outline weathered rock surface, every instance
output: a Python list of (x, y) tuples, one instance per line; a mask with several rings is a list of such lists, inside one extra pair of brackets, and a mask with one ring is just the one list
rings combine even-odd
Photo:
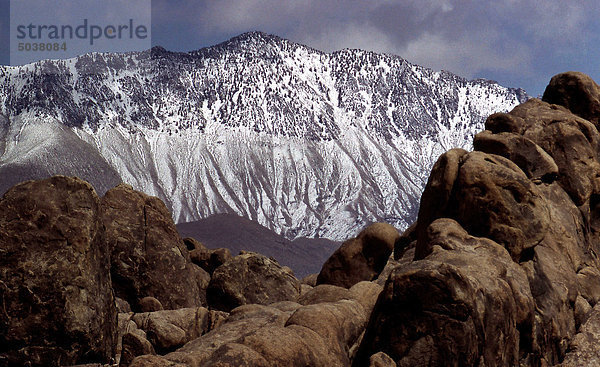
[(386, 280), (384, 290), (375, 307), (354, 365), (368, 365), (378, 352), (383, 352), (394, 360), (397, 366), (448, 366), (504, 366), (597, 365), (598, 355), (594, 346), (600, 338), (594, 306), (599, 302), (600, 267), (597, 256), (600, 252), (600, 209), (600, 137), (597, 131), (600, 89), (589, 77), (578, 73), (566, 73), (553, 78), (542, 101), (534, 99), (522, 104), (509, 113), (495, 114), (488, 118), (485, 131), (474, 137), (475, 152), (452, 150), (442, 155), (434, 167), (422, 197), (418, 223), (396, 242), (394, 260), (389, 262), (378, 281)]
[(322, 302), (304, 306), (291, 302), (280, 302), (267, 306), (254, 304), (241, 306), (233, 310), (226, 322), (217, 329), (190, 342), (180, 349), (161, 358), (142, 356), (133, 361), (132, 366), (168, 366), (172, 363), (195, 366), (346, 366), (350, 364), (351, 359), (369, 318), (372, 309), (381, 290), (380, 286), (370, 282), (362, 282), (349, 289), (344, 289), (348, 298), (340, 299), (330, 302)]
[[(532, 338), (534, 321), (533, 300), (525, 272), (512, 260), (504, 248), (491, 240), (471, 236), (454, 220), (441, 218), (435, 221), (428, 227), (428, 243), (433, 244), (426, 259), (401, 265), (392, 272), (375, 308), (355, 365), (367, 365), (372, 351), (383, 351), (395, 360), (399, 366), (435, 365), (478, 365), (480, 360), (486, 365), (518, 365), (521, 341)], [(536, 346), (526, 344), (522, 346), (531, 350)]]
[(163, 202), (158, 199), (133, 190), (129, 185), (121, 184), (107, 192), (102, 199), (103, 221), (106, 228), (106, 240), (112, 251), (111, 271), (114, 291), (117, 296), (126, 300), (136, 312), (141, 310), (140, 300), (146, 297), (155, 297), (165, 309), (172, 309), (202, 306), (205, 302), (205, 290), (210, 276), (191, 262), (187, 249), (179, 235), (168, 211)]
[(600, 366), (600, 350), (597, 345), (600, 345), (600, 305), (596, 305), (594, 309), (589, 311), (589, 317), (586, 322), (582, 325), (577, 333), (570, 342), (569, 348), (564, 360), (560, 365), (563, 367), (585, 367)]
[(120, 361), (119, 366), (129, 366), (135, 357), (149, 354), (154, 355), (155, 351), (151, 343), (142, 335), (138, 333), (126, 332), (122, 337), (122, 348)]
[(597, 128), (600, 118), (600, 88), (588, 75), (578, 72), (566, 72), (554, 76), (545, 90), (542, 100), (549, 103), (561, 105), (565, 107), (575, 114), (593, 123)]
[(276, 261), (256, 253), (247, 252), (239, 255), (220, 266), (214, 271), (207, 290), (207, 300), (210, 307), (223, 311), (229, 311), (239, 306), (253, 303), (266, 305), (273, 302), (296, 300), (300, 293), (300, 283), (294, 276), (290, 269), (279, 265)]
[(369, 363), (369, 367), (395, 367), (397, 366), (393, 359), (386, 354), (382, 352), (377, 352), (379, 353), (373, 354), (370, 358)]
[(338, 286), (348, 288), (357, 283), (365, 280), (369, 281), (375, 279), (384, 268), (390, 255), (393, 251), (395, 242), (399, 237), (398, 231), (392, 226), (386, 223), (375, 223), (360, 232), (358, 236), (343, 243), (331, 256), (324, 264), (321, 271), (318, 276), (316, 284), (329, 284)]
[(216, 327), (222, 322), (224, 318), (219, 311), (210, 311), (203, 307), (198, 308), (186, 308), (175, 310), (168, 310), (134, 314), (132, 320), (136, 323), (137, 327), (145, 332), (147, 338), (158, 353), (163, 354), (173, 351), (182, 346), (186, 343), (201, 336)]
[(56, 176), (45, 180), (25, 182), (10, 189), (0, 201), (0, 365), (54, 366), (96, 362), (108, 363), (115, 355), (117, 314), (111, 287), (109, 253), (104, 241), (104, 232), (100, 219), (99, 199), (90, 184), (78, 179), (61, 176)]
[(185, 238), (184, 241), (189, 251), (192, 262), (196, 264), (210, 274), (212, 274), (216, 268), (233, 258), (231, 252), (226, 248), (209, 249), (200, 242), (192, 238)]

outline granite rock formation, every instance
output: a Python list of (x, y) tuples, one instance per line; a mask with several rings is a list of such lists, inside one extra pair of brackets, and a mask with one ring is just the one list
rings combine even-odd
[[(596, 319), (590, 311), (598, 302), (600, 275), (597, 208), (600, 191), (599, 138), (596, 124), (600, 115), (597, 108), (600, 90), (590, 78), (579, 73), (564, 73), (553, 78), (542, 100), (532, 99), (518, 106), (510, 112), (491, 115), (486, 122), (486, 130), (475, 137), (475, 151), (451, 150), (441, 156), (433, 169), (422, 197), (418, 221), (412, 232), (402, 236), (402, 245), (397, 244), (395, 258), (398, 264), (391, 272), (371, 317), (369, 326), (354, 366), (366, 365), (373, 354), (383, 351), (399, 366), (427, 365), (509, 366), (593, 365), (600, 354), (594, 346)], [(414, 247), (414, 256), (406, 257)]]
[[(99, 199), (89, 184), (75, 178), (59, 177), (16, 185), (0, 201), (0, 366), (111, 363), (112, 359), (123, 366), (398, 366), (597, 366), (600, 360), (600, 196), (600, 136), (598, 132), (600, 89), (588, 76), (572, 72), (554, 76), (542, 100), (532, 99), (505, 113), (493, 114), (486, 120), (486, 130), (475, 135), (473, 152), (455, 148), (441, 155), (433, 168), (421, 200), (418, 220), (401, 235), (391, 225), (374, 224), (343, 244), (325, 263), (321, 272), (299, 281), (289, 269), (258, 253), (244, 252), (232, 258), (226, 254), (213, 261), (208, 250), (194, 240), (180, 238), (163, 203), (121, 184)], [(208, 307), (201, 307), (204, 288), (207, 292)]]
[(112, 251), (111, 272), (116, 296), (128, 301), (134, 311), (141, 311), (140, 301), (146, 297), (155, 297), (165, 309), (173, 309), (205, 305), (205, 292), (210, 276), (198, 266), (192, 263), (187, 249), (177, 231), (170, 214), (163, 202), (159, 199), (134, 190), (129, 185), (121, 184), (107, 192), (102, 199), (102, 217), (106, 230), (106, 241)]
[(217, 268), (213, 273), (207, 289), (207, 300), (210, 307), (228, 312), (237, 307), (247, 304), (268, 304), (283, 301), (294, 301), (300, 295), (300, 282), (295, 277), (289, 268), (280, 266), (276, 261), (258, 253), (247, 252), (237, 256)]
[(58, 176), (49, 179), (25, 182), (10, 189), (0, 200), (0, 366), (28, 365), (33, 366), (54, 366), (93, 362), (110, 362), (115, 353), (117, 312), (111, 286), (110, 267), (110, 254), (104, 242), (104, 232), (100, 218), (100, 201), (91, 185), (79, 179)]
[(376, 223), (369, 226), (360, 232), (358, 236), (343, 243), (328, 259), (323, 266), (317, 278), (316, 284), (330, 284), (348, 288), (357, 283), (364, 280), (370, 281), (376, 278), (385, 266), (391, 253), (393, 252), (395, 242), (399, 237), (397, 229), (386, 223)]

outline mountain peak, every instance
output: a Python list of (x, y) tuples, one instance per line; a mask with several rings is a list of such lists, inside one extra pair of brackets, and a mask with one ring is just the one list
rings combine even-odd
[[(413, 222), (418, 206), (418, 198), (428, 171), (439, 154), (452, 147), (470, 148), (472, 135), (483, 128), (484, 119), (492, 113), (511, 109), (519, 102), (515, 92), (496, 84), (473, 82), (408, 63), (399, 57), (365, 51), (347, 50), (327, 54), (264, 32), (247, 32), (215, 46), (190, 53), (169, 52), (158, 46), (144, 53), (88, 55), (48, 76), (26, 66), (0, 76), (0, 111), (16, 126), (0, 137), (8, 142), (0, 161), (19, 163), (34, 156), (23, 153), (40, 146), (40, 128), (29, 121), (47, 122), (49, 131), (58, 130), (54, 124), (71, 130), (110, 164), (126, 182), (166, 201), (176, 221), (193, 221), (215, 213), (233, 213), (253, 219), (290, 239), (298, 237), (320, 237), (339, 240), (370, 222), (385, 220), (402, 228)], [(74, 172), (64, 161), (65, 154), (57, 154), (55, 163), (57, 174)], [(54, 140), (59, 147), (70, 147), (59, 137)], [(50, 155), (63, 150), (44, 148)], [(60, 61), (46, 61), (51, 65), (60, 65)]]

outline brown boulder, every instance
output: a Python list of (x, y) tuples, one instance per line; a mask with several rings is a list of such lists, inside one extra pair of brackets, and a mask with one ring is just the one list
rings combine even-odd
[[(470, 234), (489, 238), (506, 247), (513, 259), (518, 260), (524, 250), (531, 248), (540, 242), (547, 230), (549, 223), (549, 215), (546, 203), (539, 190), (515, 164), (509, 160), (499, 156), (478, 152), (472, 152), (463, 157), (455, 189), (456, 214), (452, 217), (456, 218)], [(418, 248), (418, 253), (423, 254), (422, 249)]]
[(104, 242), (104, 232), (100, 216), (99, 200), (92, 186), (80, 179), (61, 176), (56, 176), (45, 180), (24, 182), (10, 189), (0, 200), (0, 333), (0, 364), (12, 365), (51, 366), (98, 362), (108, 363), (114, 356), (117, 342), (117, 313), (111, 288), (109, 254)]
[(140, 311), (143, 312), (147, 312), (160, 311), (164, 309), (161, 303), (156, 298), (152, 297), (144, 297), (139, 301)]
[(289, 269), (281, 266), (275, 260), (256, 253), (248, 252), (239, 255), (222, 265), (214, 271), (207, 290), (207, 299), (210, 307), (224, 311), (229, 311), (239, 306), (252, 303), (261, 304), (267, 304), (282, 301), (295, 301), (300, 293), (300, 283)]
[(369, 356), (381, 350), (394, 359), (399, 366), (429, 365), (433, 366), (456, 365), (518, 365), (520, 354), (534, 351), (536, 347), (534, 339), (534, 303), (525, 272), (515, 263), (503, 247), (488, 239), (470, 236), (459, 224), (450, 219), (438, 219), (428, 227), (428, 242), (432, 243), (430, 253), (425, 259), (401, 265), (393, 271), (374, 309), (357, 358), (354, 362), (355, 366), (368, 365)]
[(546, 103), (536, 99), (532, 99), (516, 107), (509, 114), (528, 122), (522, 133), (524, 137), (533, 141), (552, 157), (559, 169), (559, 182), (578, 207), (581, 205), (600, 189), (600, 177), (596, 174), (600, 169), (597, 155), (600, 148), (600, 137), (597, 130), (592, 123), (574, 115), (564, 107)]
[(116, 308), (118, 313), (127, 313), (131, 312), (131, 308), (128, 302), (120, 298), (116, 297), (115, 296), (115, 300)]
[[(132, 318), (138, 328), (144, 331), (155, 350), (160, 354), (164, 354), (174, 350), (182, 346), (186, 343), (203, 335), (219, 325), (224, 320), (218, 315), (219, 311), (210, 311), (205, 308), (201, 307), (199, 308), (186, 308), (174, 310), (167, 310), (136, 314)], [(212, 322), (216, 315), (218, 318), (218, 323)]]
[[(419, 243), (425, 240), (427, 228), (431, 222), (441, 217), (446, 216), (451, 207), (452, 191), (457, 178), (462, 158), (468, 153), (462, 149), (452, 149), (441, 155), (434, 165), (425, 188), (421, 197), (417, 224), (410, 227), (411, 230), (407, 236), (402, 235), (397, 243), (395, 256), (397, 260), (405, 249), (401, 245), (409, 245), (411, 241), (411, 237), (416, 238)], [(416, 255), (419, 258), (423, 258), (426, 254), (419, 253), (423, 246), (417, 246)]]
[(209, 249), (200, 242), (192, 238), (185, 238), (184, 242), (190, 252), (190, 256), (192, 261), (210, 274), (212, 274), (216, 268), (233, 258), (231, 252), (225, 248)]
[[(427, 229), (431, 220), (442, 216), (454, 218), (463, 225), (467, 231), (473, 235), (487, 237), (506, 247), (515, 261), (519, 259), (522, 252), (538, 244), (545, 235), (548, 225), (548, 209), (545, 201), (538, 189), (527, 177), (520, 168), (511, 161), (501, 156), (479, 152), (473, 152), (456, 157), (451, 151), (441, 157), (433, 168), (432, 177), (448, 177), (440, 180), (430, 179), (421, 199), (425, 209), (420, 210), (417, 228), (417, 245), (414, 259), (421, 259), (427, 256), (435, 244), (428, 242)], [(440, 195), (440, 191), (447, 192)]]
[(358, 236), (343, 243), (330, 257), (325, 263), (317, 278), (317, 284), (330, 284), (342, 287), (348, 288), (357, 283), (364, 280), (369, 281), (375, 279), (383, 269), (388, 259), (394, 248), (394, 243), (399, 237), (398, 231), (392, 226), (386, 223), (376, 223), (369, 226), (360, 232)]
[(170, 214), (162, 201), (158, 199), (134, 190), (129, 185), (121, 184), (107, 192), (102, 199), (103, 219), (107, 234), (106, 240), (112, 251), (112, 262), (111, 271), (114, 289), (117, 296), (128, 301), (134, 311), (141, 311), (140, 300), (146, 297), (154, 297), (167, 309), (201, 306), (205, 298), (205, 287), (208, 280), (206, 273), (191, 262), (188, 252), (176, 229)]
[(558, 167), (550, 155), (532, 141), (520, 135), (509, 133), (501, 133), (493, 134), (489, 131), (483, 131), (475, 136), (473, 144), (475, 150), (502, 156), (512, 161), (526, 174), (528, 178), (534, 181), (553, 182), (558, 176)]
[(596, 305), (590, 312), (587, 320), (580, 328), (577, 334), (570, 341), (569, 350), (560, 366), (563, 367), (591, 367), (600, 366), (600, 350), (597, 345), (600, 345), (600, 305)]
[(301, 279), (301, 283), (307, 285), (312, 286), (310, 287), (315, 287), (317, 284), (318, 273), (313, 273), (315, 274), (310, 274), (305, 277)]
[(327, 302), (334, 302), (343, 299), (350, 299), (350, 294), (349, 289), (341, 287), (328, 284), (321, 284), (309, 290), (306, 294), (301, 295), (298, 299), (298, 303), (302, 305), (307, 305), (320, 303)]
[(121, 357), (119, 365), (120, 367), (124, 367), (129, 366), (135, 357), (145, 355), (151, 354), (155, 354), (154, 348), (148, 340), (142, 335), (138, 333), (133, 333), (129, 332), (122, 335), (122, 346)]
[(386, 354), (382, 352), (380, 352), (373, 354), (370, 358), (369, 363), (369, 367), (397, 367), (397, 366), (394, 360)]
[(588, 75), (578, 72), (564, 72), (553, 77), (544, 92), (542, 100), (552, 104), (557, 104), (565, 107), (575, 114), (593, 123), (598, 127), (600, 120), (600, 88)]

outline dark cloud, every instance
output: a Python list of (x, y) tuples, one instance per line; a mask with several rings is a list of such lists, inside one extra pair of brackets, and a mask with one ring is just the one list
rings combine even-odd
[[(356, 1), (324, 0), (320, 1), (276, 0), (232, 0), (189, 2), (176, 0), (154, 0), (155, 8), (160, 14), (155, 20), (157, 27), (187, 29), (187, 38), (196, 42), (169, 42), (163, 46), (182, 50), (217, 43), (237, 34), (251, 30), (263, 30), (326, 51), (348, 48), (359, 48), (396, 54), (416, 63), (438, 70), (445, 69), (466, 77), (484, 77), (497, 79), (504, 84), (525, 87), (534, 95), (540, 93), (553, 73), (570, 69), (579, 69), (599, 79), (596, 68), (598, 61), (596, 47), (600, 26), (597, 20), (600, 14), (598, 2), (577, 2), (525, 0), (478, 1), (474, 0), (390, 0)], [(159, 34), (154, 36), (158, 43), (164, 37)]]

